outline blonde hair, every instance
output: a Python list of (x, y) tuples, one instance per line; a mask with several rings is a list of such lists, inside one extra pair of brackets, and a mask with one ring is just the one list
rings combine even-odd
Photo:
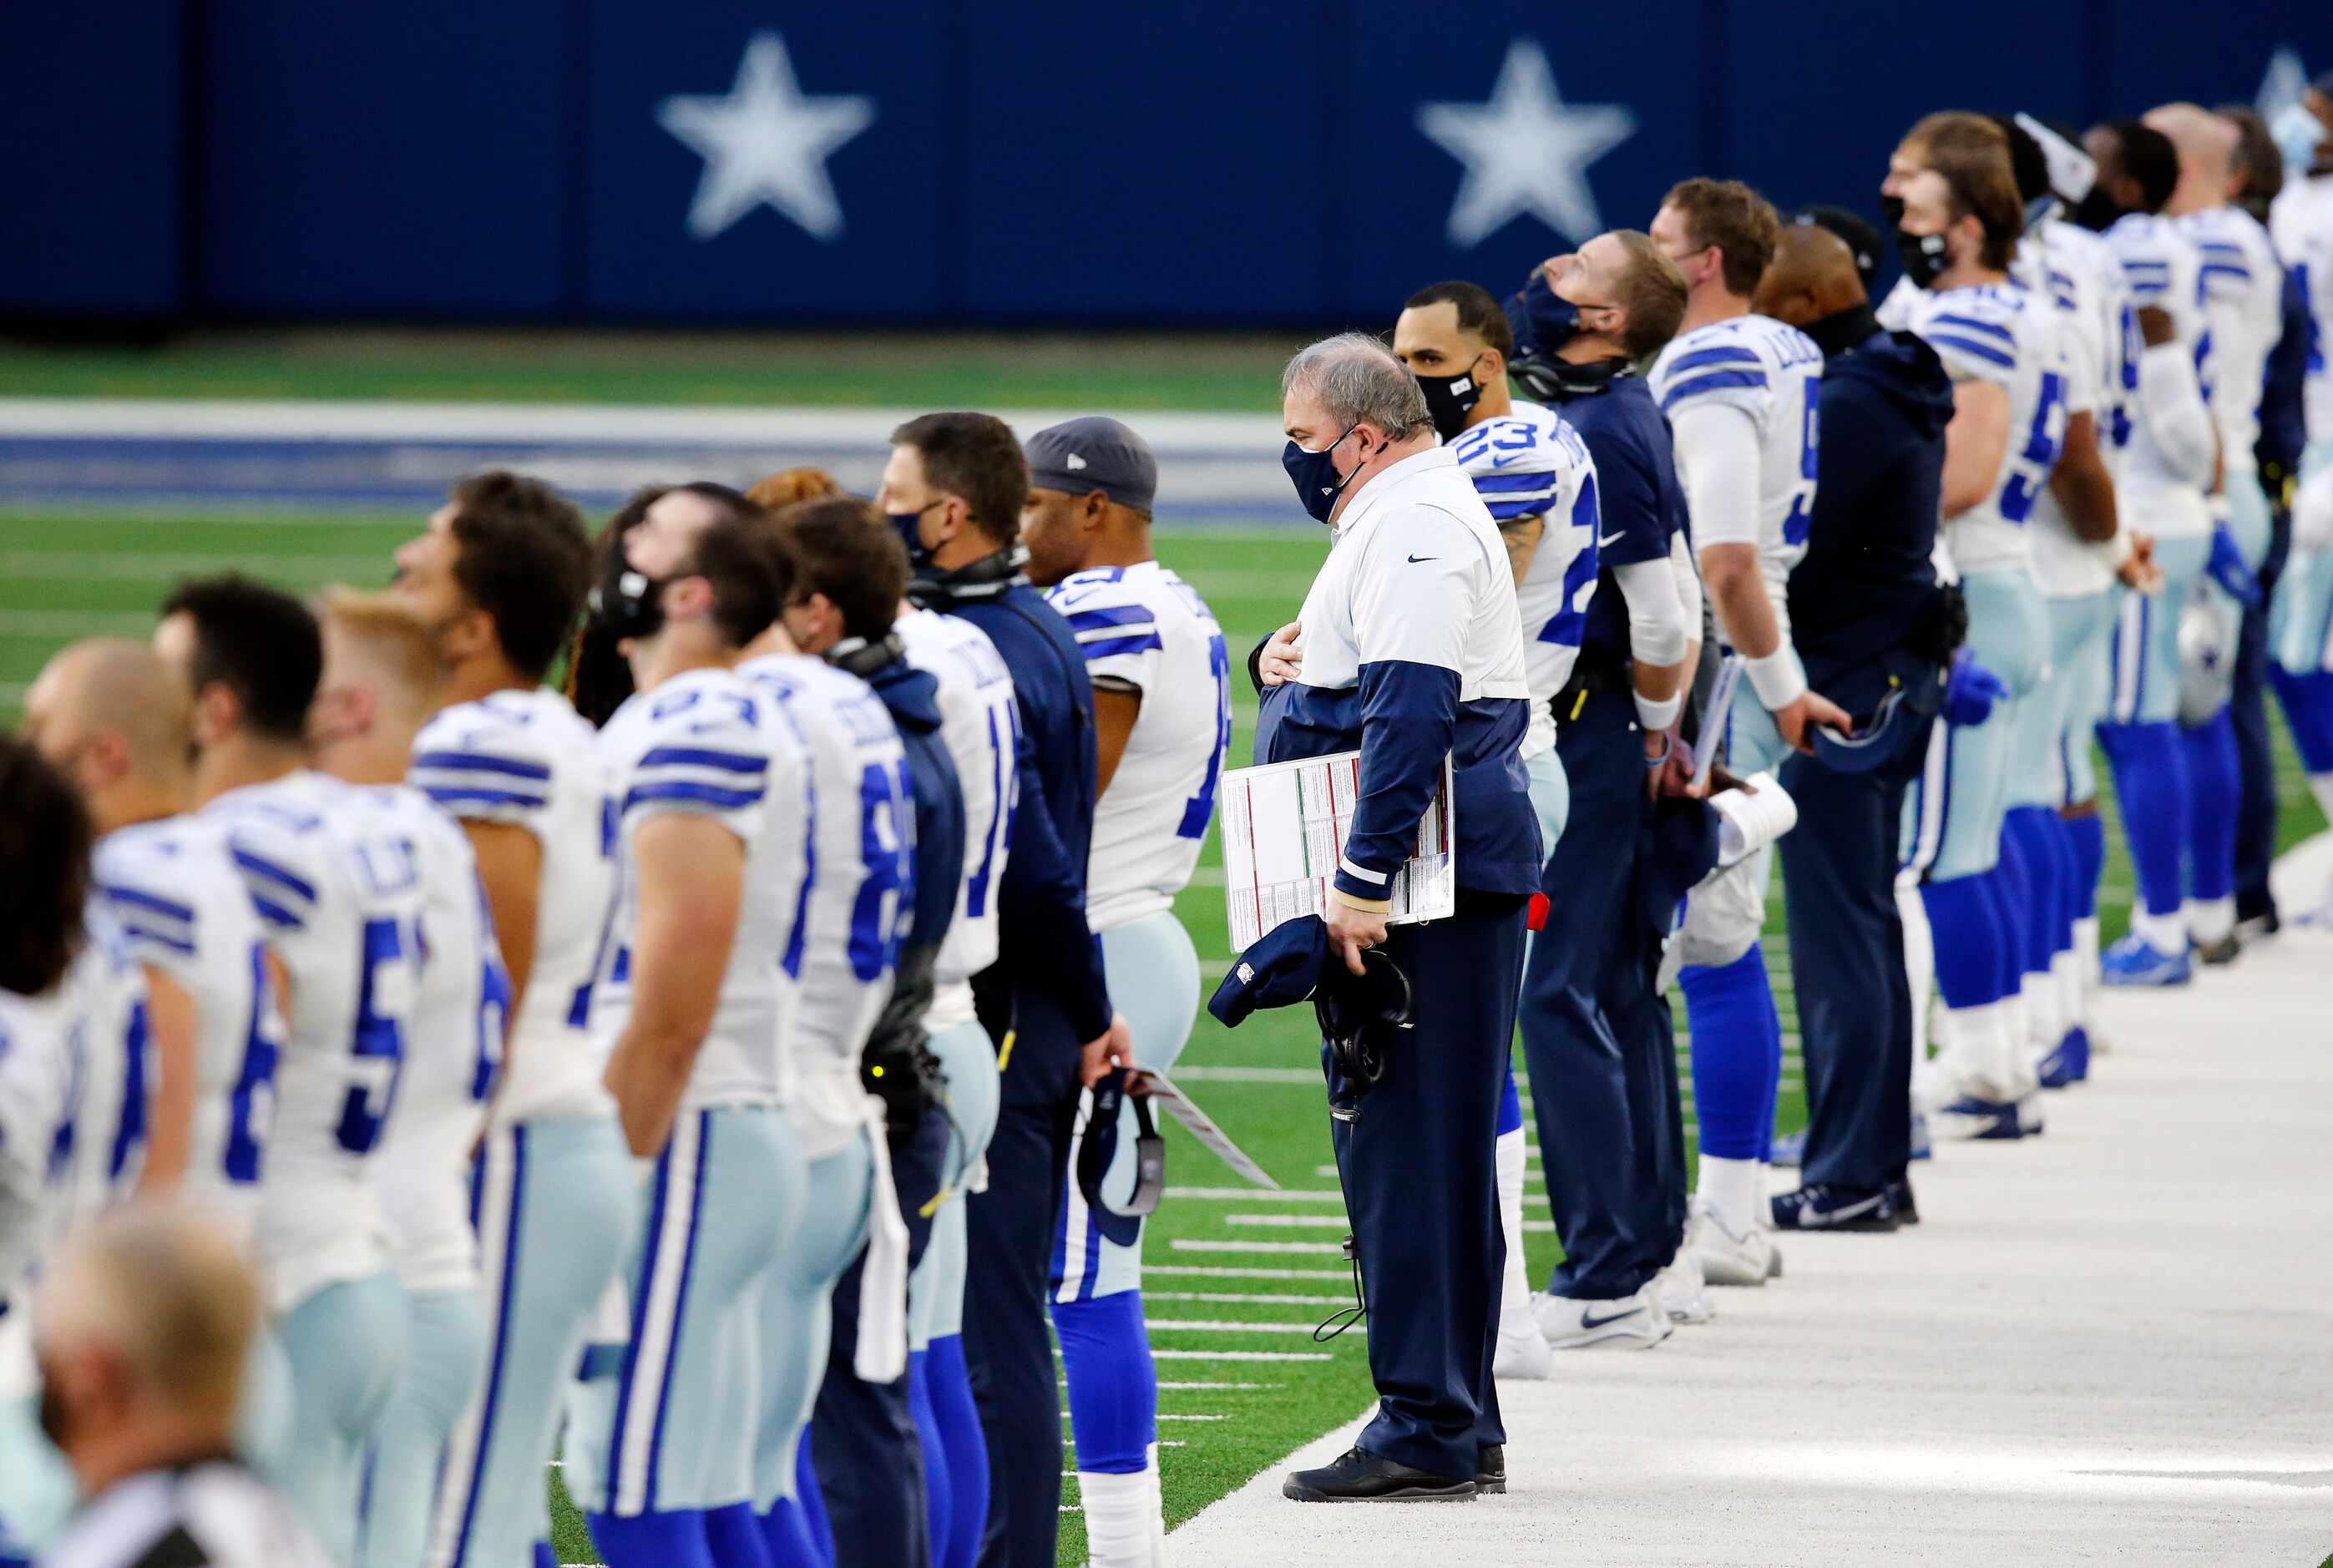
[(348, 638), (366, 660), (417, 711), (427, 714), (439, 706), (450, 669), (428, 627), (410, 609), (380, 594), (334, 585), (319, 593), (315, 609), (328, 637), (335, 633)]

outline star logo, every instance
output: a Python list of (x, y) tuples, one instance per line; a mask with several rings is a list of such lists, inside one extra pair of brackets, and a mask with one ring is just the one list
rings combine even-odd
[(875, 101), (866, 96), (803, 96), (781, 37), (766, 31), (751, 38), (728, 96), (668, 96), (656, 109), (658, 124), (706, 160), (686, 223), (689, 234), (700, 242), (715, 238), (759, 206), (767, 204), (821, 242), (835, 242), (845, 230), (842, 212), (826, 169), (826, 160), (837, 149), (867, 129), (876, 119)]
[(1416, 120), (1420, 131), (1464, 165), (1465, 172), (1445, 228), (1452, 245), (1470, 249), (1516, 216), (1531, 216), (1566, 237), (1582, 241), (1605, 228), (1585, 175), (1587, 167), (1633, 134), (1637, 125), (1625, 106), (1568, 106), (1561, 101), (1546, 55), (1536, 41), (1512, 40), (1488, 103), (1421, 103)]

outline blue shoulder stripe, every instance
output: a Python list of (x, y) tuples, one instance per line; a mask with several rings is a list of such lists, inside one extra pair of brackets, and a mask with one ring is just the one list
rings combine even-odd
[(1552, 492), (1558, 486), (1558, 476), (1553, 469), (1540, 468), (1535, 470), (1509, 473), (1473, 473), (1469, 475), (1478, 493), (1501, 494), (1518, 492)]
[(133, 888), (110, 883), (101, 885), (101, 891), (110, 901), (131, 906), (189, 923), (196, 919), (196, 911), (191, 908)]
[(1672, 379), (1695, 370), (1720, 364), (1745, 364), (1758, 367), (1763, 363), (1754, 350), (1744, 347), (1729, 345), (1696, 350), (1681, 356), (1666, 368), (1666, 376)]
[(759, 786), (747, 789), (729, 789), (686, 781), (667, 781), (638, 784), (628, 793), (622, 806), (627, 813), (641, 803), (660, 801), (686, 801), (698, 803), (724, 811), (751, 806), (762, 801), (766, 792)]
[(302, 919), (283, 906), (254, 891), (251, 896), (254, 906), (259, 915), (271, 925), (283, 928), (300, 928), (305, 924)]
[(549, 781), (551, 769), (543, 765), (476, 752), (433, 751), (418, 754), (411, 760), (411, 767), (466, 772), (494, 772), (528, 780)]
[(1074, 630), (1080, 632), (1094, 631), (1114, 627), (1150, 626), (1155, 624), (1155, 614), (1147, 606), (1138, 605), (1107, 606), (1068, 612), (1064, 618)]
[(144, 941), (166, 948), (186, 956), (194, 956), (197, 951), (196, 944), (184, 937), (137, 923), (125, 923), (122, 928), (125, 936), (133, 942)]
[(1940, 313), (1930, 319), (1930, 324), (1966, 329), (1995, 337), (2013, 349), (2016, 340), (2012, 331), (1998, 323), (1955, 313)]
[(1755, 370), (1722, 370), (1702, 375), (1684, 384), (1674, 386), (1662, 399), (1661, 406), (1665, 413), (1685, 399), (1715, 390), (1741, 388), (1762, 388), (1768, 385), (1768, 376), (1762, 369)]
[(1162, 640), (1154, 629), (1136, 634), (1116, 636), (1080, 642), (1080, 649), (1087, 661), (1117, 655), (1132, 654), (1163, 648)]
[(1945, 334), (1927, 335), (1926, 340), (1932, 347), (1941, 351), (1948, 349), (2007, 368), (2014, 368), (2017, 361), (2013, 354), (2002, 351), (1990, 345), (1967, 339)]
[(314, 887), (293, 872), (240, 847), (234, 847), (231, 852), (235, 862), (245, 871), (312, 903), (317, 896)]
[(1544, 515), (1553, 505), (1554, 497), (1551, 492), (1546, 495), (1520, 499), (1485, 500), (1485, 505), (1494, 522), (1504, 522)]
[(539, 808), (547, 807), (548, 798), (514, 791), (475, 786), (424, 786), (426, 794), (436, 803), (448, 806), (468, 803)]
[(2217, 261), (2207, 261), (2202, 265), (2201, 274), (2206, 279), (2215, 274), (2229, 276), (2249, 282), (2253, 275), (2249, 266), (2235, 263)]
[(658, 746), (643, 755), (637, 765), (642, 768), (660, 766), (696, 766), (739, 774), (763, 774), (767, 772), (767, 758), (700, 748), (678, 746)]

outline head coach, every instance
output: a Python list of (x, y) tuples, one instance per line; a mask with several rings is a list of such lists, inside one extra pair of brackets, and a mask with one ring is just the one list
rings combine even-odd
[[(1503, 1435), (1491, 1376), (1503, 1248), (1494, 1195), (1493, 1142), (1522, 965), (1525, 900), (1539, 884), (1543, 855), (1518, 749), (1529, 720), (1522, 640), (1507, 551), (1472, 482), (1439, 442), (1416, 380), (1374, 339), (1351, 333), (1311, 345), (1291, 359), (1283, 376), (1284, 462), (1306, 511), (1337, 535), (1294, 627), (1285, 630), (1258, 716), (1256, 762), (1275, 763), (1359, 750), (1361, 791), (1325, 914), (1331, 959), (1360, 973), (1364, 949), (1383, 948), (1411, 985), (1415, 1024), (1388, 1049), (1382, 1076), (1364, 1092), (1330, 1071), (1333, 1139), (1368, 1313), (1369, 1362), (1381, 1403), (1354, 1448), (1330, 1466), (1291, 1475), (1285, 1495), (1304, 1501), (1474, 1496), (1478, 1474), (1502, 1473)], [(1455, 771), (1456, 913), (1442, 920), (1387, 928), (1388, 893), (1448, 756)]]

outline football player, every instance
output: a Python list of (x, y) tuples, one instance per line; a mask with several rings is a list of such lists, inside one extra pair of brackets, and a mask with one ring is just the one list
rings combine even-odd
[(2178, 709), (2180, 612), (2210, 560), (2213, 524), (2208, 497), (2220, 465), (2218, 435), (2207, 405), (2210, 336), (2201, 305), (2201, 257), (2179, 225), (2161, 214), (2179, 181), (2177, 152), (2161, 133), (2133, 120), (2095, 126), (2083, 139), (2098, 172), (2086, 211), (2122, 265), (2138, 329), (2136, 388), (2128, 439), (2117, 474), (2117, 505), (2126, 526), (2153, 537), (2161, 592), (2121, 592), (2112, 644), (2110, 711), (2096, 733), (2111, 761), (2139, 894), (2127, 934), (2101, 957), (2102, 982), (2117, 986), (2180, 985), (2191, 977), (2190, 938), (2184, 910), (2184, 864), (2192, 832), (2192, 795), (2185, 751), (2174, 721)]
[(1970, 650), (2009, 690), (1983, 724), (1938, 726), (1915, 802), (1922, 899), (1933, 934), (1937, 982), (1946, 1005), (1937, 1058), (1915, 1073), (1915, 1097), (1940, 1136), (2012, 1138), (2040, 1128), (2020, 998), (2028, 912), (2017, 872), (2002, 871), (2007, 783), (2019, 736), (2014, 707), (2042, 679), (2050, 642), (2048, 617), (2031, 572), (2026, 524), (2056, 466), (2066, 434), (2068, 387), (2055, 302), (2010, 283), (2007, 272), (2024, 220), (2002, 130), (1981, 115), (1943, 112), (1916, 123), (1892, 154), (1881, 191), (1911, 287), (1891, 296), (1879, 312), (1882, 323), (1918, 333), (1936, 352), (1954, 380), (1954, 412), (1945, 435), (1940, 554), (1948, 556), (1968, 607)]
[[(1817, 472), (1817, 405), (1823, 354), (1802, 332), (1751, 312), (1750, 300), (1771, 257), (1780, 223), (1770, 204), (1740, 182), (1690, 179), (1669, 191), (1648, 232), (1685, 277), (1689, 295), (1682, 329), (1654, 362), (1647, 383), (1674, 428), (1675, 460), (1687, 499), (1693, 538), (1720, 636), (1740, 656), (1757, 700), (1737, 699), (1731, 712), (1727, 747), (1732, 769), (1744, 776), (1777, 766), (1786, 747), (1811, 748), (1810, 726), (1851, 726), (1847, 714), (1809, 687), (1788, 633), (1786, 578), (1803, 553)], [(1709, 1284), (1757, 1286), (1780, 1270), (1768, 1224), (1766, 1174), (1781, 1063), (1780, 1024), (1760, 944), (1771, 852), (1763, 849), (1693, 894), (1683, 926), (1681, 986), (1687, 1005), (1701, 1150), (1691, 1241)]]
[[(1597, 542), (1599, 524), (1593, 463), (1576, 433), (1552, 411), (1511, 396), (1505, 368), (1513, 356), (1513, 335), (1498, 301), (1476, 284), (1446, 281), (1413, 293), (1395, 324), (1392, 350), (1418, 379), (1437, 432), (1472, 478), (1500, 531), (1512, 570), (1526, 642), (1526, 670), (1531, 690), (1531, 724), (1522, 750), (1544, 847), (1551, 855), (1569, 818), (1569, 787), (1556, 746), (1553, 700), (1571, 678), (1599, 577)], [(1520, 1100), (1511, 1070), (1502, 1100), (1496, 1155), (1501, 1216), (1507, 1250), (1501, 1304), (1497, 1376), (1545, 1377), (1552, 1361), (1532, 1316), (1521, 1220), (1526, 1159)]]
[(802, 1145), (784, 1112), (784, 1046), (794, 990), (785, 967), (806, 886), (808, 761), (770, 699), (729, 668), (779, 612), (781, 580), (755, 507), (725, 486), (692, 484), (655, 502), (600, 589), (596, 613), (629, 661), (637, 690), (600, 735), (619, 799), (616, 899), (602, 944), (589, 1021), (631, 1151), (644, 1170), (646, 1215), (630, 1252), (629, 1336), (614, 1375), (584, 1383), (570, 1424), (565, 1477), (589, 1516), (595, 1544), (615, 1567), (756, 1559), (763, 1541), (752, 1504), (756, 1401), (750, 1390), (759, 1333), (754, 1284), (796, 1238), (809, 1182)]
[[(1165, 1070), (1186, 1044), (1200, 996), (1196, 949), (1173, 911), (1174, 898), (1188, 884), (1208, 827), (1231, 727), (1228, 647), (1201, 596), (1156, 557), (1149, 533), (1157, 464), (1140, 435), (1116, 420), (1094, 416), (1041, 429), (1024, 442), (1032, 486), (1021, 517), (1032, 578), (1074, 631), (1094, 689), (1099, 791), (1088, 869), (1088, 922), (1100, 938), (1110, 996), (1131, 1027), (1137, 1060)], [(1123, 1195), (1135, 1182), (1138, 1122), (1133, 1106), (1122, 1103), (1114, 1132), (1092, 1125), (1093, 1091), (1082, 1095), (1053, 1256), (1051, 1313), (1067, 1382), (1090, 1561), (1114, 1568), (1158, 1563), (1164, 1529), (1157, 1466), (1157, 1389), (1140, 1297), (1140, 1221), (1092, 1207), (1077, 1169), (1085, 1140), (1115, 1136), (1102, 1190)]]
[(350, 784), (411, 844), (425, 898), (418, 930), (423, 959), (393, 1111), (381, 1140), (376, 1180), (408, 1312), (410, 1348), (405, 1371), (368, 1448), (360, 1559), (363, 1568), (409, 1568), (422, 1559), (447, 1442), (476, 1390), (487, 1356), (475, 1236), (469, 1218), (470, 1167), (503, 1053), (511, 993), (469, 841), (457, 823), (405, 780), (416, 737), (441, 701), (446, 670), (427, 625), (396, 601), (336, 589), (321, 601), (325, 665), (310, 726), (319, 768)]
[(398, 548), (391, 595), (428, 625), (446, 672), (444, 706), (415, 738), (408, 778), (463, 825), (478, 866), (512, 990), (508, 1031), (470, 1195), (488, 1338), (485, 1371), (451, 1437), (426, 1561), (434, 1568), (518, 1562), (549, 1534), (543, 1473), (552, 1455), (563, 1389), (576, 1369), (592, 1313), (614, 1280), (638, 1212), (630, 1158), (588, 1044), (591, 973), (611, 894), (615, 803), (594, 730), (542, 678), (581, 608), (590, 575), (589, 546), (576, 509), (541, 481), (491, 472), (461, 482), (420, 534)]
[(286, 1036), (276, 1075), (276, 1114), (260, 1178), (256, 1251), (292, 1381), (293, 1412), (277, 1483), (340, 1563), (354, 1562), (360, 1459), (389, 1400), (408, 1356), (407, 1301), (390, 1265), (389, 1236), (372, 1170), (408, 1044), (420, 967), (424, 890), (416, 848), (404, 830), (345, 785), (311, 769), (306, 722), (322, 669), (318, 623), (295, 599), (249, 580), (228, 575), (184, 583), (165, 600), (154, 647), (192, 692), (195, 764), (191, 794), (208, 820), (225, 830), (232, 859), (284, 974)]

